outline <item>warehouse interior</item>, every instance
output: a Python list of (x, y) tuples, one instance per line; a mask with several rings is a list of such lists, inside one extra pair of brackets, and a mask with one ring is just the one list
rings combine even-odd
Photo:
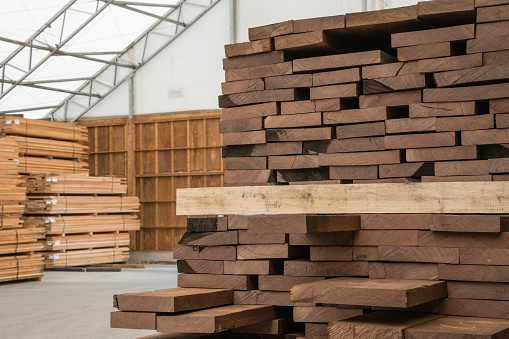
[(509, 0), (142, 0), (18, 0), (0, 10), (0, 132), (0, 338), (446, 338), (509, 338), (509, 243), (506, 236), (509, 211), (509, 42)]

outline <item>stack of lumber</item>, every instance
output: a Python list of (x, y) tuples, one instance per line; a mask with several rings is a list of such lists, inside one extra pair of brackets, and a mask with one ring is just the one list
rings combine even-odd
[(26, 194), (26, 187), (23, 187), (24, 179), (18, 173), (18, 162), (19, 150), (17, 142), (11, 137), (0, 138), (0, 282), (37, 278), (42, 277), (43, 256), (34, 252), (43, 250), (44, 227), (30, 228), (23, 224), (22, 217), (25, 208)]
[[(266, 335), (345, 338), (504, 338), (509, 335), (508, 268), (509, 243), (508, 239), (509, 183), (496, 182), (456, 183), (405, 183), (307, 185), (186, 189), (177, 191), (177, 215), (210, 215), (202, 218), (188, 218), (187, 231), (174, 251), (178, 269), (178, 289), (122, 295), (116, 297), (119, 312), (112, 313), (112, 327), (154, 329), (163, 333), (206, 333), (239, 332), (239, 336)], [(281, 311), (279, 318), (241, 329), (222, 327), (224, 315), (218, 304), (198, 307), (203, 311), (175, 315), (170, 308), (159, 308), (154, 305), (198, 305), (189, 298), (189, 290), (201, 294), (200, 301), (217, 299), (204, 297), (202, 289), (220, 289), (233, 290), (233, 305), (272, 306)], [(184, 329), (175, 324), (189, 322), (199, 316), (199, 323)], [(312, 208), (323, 214), (308, 214)], [(187, 301), (177, 302), (176, 295)]]
[(490, 181), (509, 180), (509, 43), (509, 2), (502, 0), (435, 0), (421, 2), (414, 6), (320, 18), (290, 21), (249, 29), (249, 42), (225, 45), (226, 57), (223, 63), (226, 81), (223, 85), (219, 103), (223, 110), (220, 128), (224, 142), (223, 155), (226, 159), (225, 186), (326, 182), (345, 183), (432, 181)]
[(127, 193), (127, 179), (114, 177), (87, 177), (74, 175), (56, 176), (46, 176), (41, 175), (37, 176), (31, 176), (27, 177), (25, 185), (29, 194), (49, 194), (53, 193), (64, 194), (121, 194), (123, 195)]
[(69, 124), (21, 118), (17, 117), (0, 117), (0, 133), (11, 136), (11, 139), (17, 144), (18, 150), (19, 166), (18, 170), (20, 174), (36, 174), (45, 173), (58, 175), (67, 174), (77, 174), (88, 175), (88, 164), (86, 161), (88, 157), (88, 133), (86, 127)]
[(45, 249), (46, 264), (47, 268), (120, 262), (128, 260), (129, 252), (129, 231), (139, 230), (140, 223), (135, 214), (139, 211), (139, 201), (137, 197), (126, 197), (127, 183), (125, 179), (110, 177), (92, 177), (75, 175), (59, 176), (38, 175), (27, 177), (24, 185), (28, 191), (25, 215), (26, 224), (35, 227), (44, 227), (47, 231)]

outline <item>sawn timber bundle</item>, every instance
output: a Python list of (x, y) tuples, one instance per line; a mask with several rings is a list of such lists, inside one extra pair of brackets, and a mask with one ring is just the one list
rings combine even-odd
[(225, 46), (226, 56), (223, 63), (226, 82), (222, 84), (223, 93), (218, 102), (223, 109), (220, 131), (224, 141), (223, 156), (226, 160), (225, 186), (321, 183), (343, 183), (459, 181), (490, 181), (507, 180), (509, 171), (509, 42), (508, 1), (436, 0), (422, 2), (414, 6), (320, 18), (290, 21), (249, 29), (250, 41)]

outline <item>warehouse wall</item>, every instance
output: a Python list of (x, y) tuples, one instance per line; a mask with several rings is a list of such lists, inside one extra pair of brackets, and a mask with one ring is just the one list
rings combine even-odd
[[(149, 63), (139, 70), (135, 76), (134, 95), (135, 115), (165, 112), (186, 112), (218, 109), (217, 98), (221, 91), (220, 83), (224, 81), (222, 62), (224, 55), (223, 45), (230, 43), (230, 0), (221, 0), (220, 2)], [(236, 0), (237, 6), (236, 28), (237, 32), (237, 42), (248, 41), (248, 28), (286, 20), (333, 15), (362, 11), (364, 0)], [(84, 118), (89, 119), (101, 117), (128, 116), (128, 87), (125, 83), (89, 112)], [(366, 0), (367, 11), (416, 4), (418, 0)]]

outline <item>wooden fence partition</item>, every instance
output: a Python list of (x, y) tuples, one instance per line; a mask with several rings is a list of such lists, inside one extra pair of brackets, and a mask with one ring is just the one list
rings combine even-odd
[(118, 175), (128, 178), (128, 195), (138, 195), (141, 205), (140, 212), (141, 230), (132, 234), (131, 248), (136, 251), (173, 251), (173, 247), (179, 240), (185, 230), (187, 216), (176, 216), (176, 189), (181, 188), (216, 187), (222, 186), (224, 163), (221, 157), (222, 138), (218, 130), (218, 122), (222, 116), (220, 110), (215, 112), (137, 116), (133, 119), (123, 118), (80, 121), (80, 124), (89, 127), (90, 153), (90, 175)]

